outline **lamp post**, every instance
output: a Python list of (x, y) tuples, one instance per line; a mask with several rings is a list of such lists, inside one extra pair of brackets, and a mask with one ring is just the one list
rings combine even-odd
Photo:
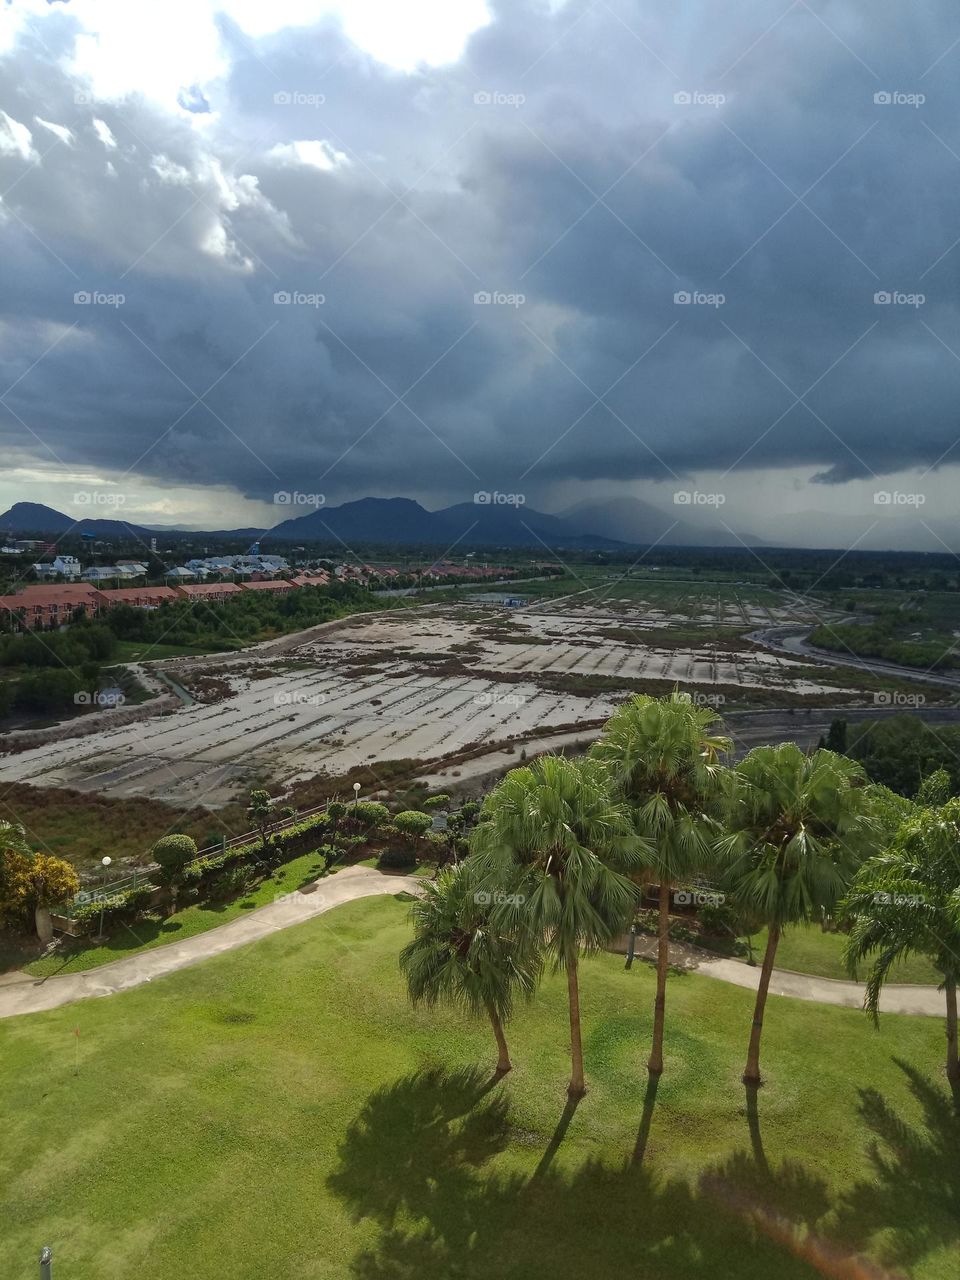
[(40, 1267), (40, 1280), (52, 1280), (52, 1249), (48, 1246), (44, 1246), (41, 1250), (39, 1259)]
[(358, 781), (353, 784), (354, 797), (355, 795), (354, 804), (354, 813), (355, 815), (358, 802), (361, 785)]
[[(103, 937), (103, 927), (106, 895), (102, 888), (101, 893), (101, 912), (99, 932), (99, 936), (102, 941)], [(106, 885), (107, 870), (111, 864), (112, 860), (109, 855), (105, 855), (101, 860), (101, 864), (103, 868), (103, 884)]]

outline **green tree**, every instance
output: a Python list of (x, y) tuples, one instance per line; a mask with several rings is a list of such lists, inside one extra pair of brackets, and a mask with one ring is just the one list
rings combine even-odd
[(836, 718), (831, 721), (825, 744), (826, 749), (839, 754), (845, 753), (847, 746), (847, 720)]
[(252, 821), (260, 836), (263, 851), (265, 855), (269, 846), (269, 839), (274, 817), (271, 798), (268, 791), (264, 789), (255, 789), (250, 791), (247, 813), (248, 818)]
[(441, 872), (437, 879), (428, 883), (412, 909), (414, 939), (401, 951), (400, 964), (412, 1002), (432, 1007), (442, 1000), (460, 1006), (475, 1016), (486, 1016), (492, 1025), (498, 1052), (497, 1074), (507, 1073), (512, 1067), (503, 1027), (511, 1014), (516, 994), (531, 995), (542, 970), (542, 954), (529, 932), (506, 932), (493, 920), (492, 895), (481, 889), (471, 867), (467, 864)]
[(394, 815), (392, 821), (398, 832), (409, 837), (414, 840), (423, 836), (431, 829), (432, 820), (429, 814), (414, 810), (405, 810)]
[(499, 899), (493, 915), (499, 929), (542, 942), (557, 968), (567, 976), (571, 1050), (570, 1096), (579, 1098), (585, 1091), (579, 995), (578, 964), (581, 953), (599, 950), (629, 924), (636, 907), (639, 892), (626, 873), (638, 870), (650, 852), (634, 833), (628, 810), (611, 797), (609, 774), (597, 760), (574, 761), (550, 755), (509, 773), (486, 799), (470, 841), (485, 888)]
[(882, 989), (899, 959), (912, 954), (926, 955), (943, 976), (946, 1008), (947, 1076), (953, 1085), (960, 1084), (957, 991), (960, 980), (960, 799), (952, 799), (939, 809), (926, 808), (906, 821), (891, 848), (866, 861), (857, 873), (843, 906), (853, 920), (844, 955), (853, 975), (863, 961), (871, 962), (866, 984), (865, 1007), (877, 1020)]
[(786, 926), (820, 920), (836, 908), (861, 860), (877, 848), (879, 825), (868, 797), (863, 792), (864, 775), (858, 765), (844, 756), (822, 750), (808, 756), (794, 743), (754, 748), (731, 772), (727, 816), (728, 833), (718, 841), (717, 854), (725, 865), (724, 883), (736, 900), (759, 911), (768, 926), (768, 938), (761, 970), (743, 1082), (752, 1085), (760, 1084), (760, 1049), (765, 1006), (778, 944)]
[(950, 776), (946, 769), (940, 767), (925, 777), (919, 786), (916, 797), (917, 804), (923, 807), (938, 808), (946, 804), (951, 794), (951, 781)]
[(158, 865), (157, 879), (170, 890), (171, 902), (171, 914), (175, 911), (177, 898), (185, 867), (198, 856), (196, 842), (189, 836), (182, 834), (172, 834), (163, 837), (155, 843), (151, 852), (153, 859)]
[(676, 691), (664, 699), (637, 694), (615, 712), (590, 753), (608, 767), (619, 795), (630, 804), (636, 829), (650, 852), (646, 868), (659, 880), (659, 905), (656, 996), (652, 1047), (647, 1069), (654, 1075), (662, 1073), (666, 988), (669, 966), (669, 913), (673, 886), (710, 864), (718, 828), (714, 815), (722, 803), (724, 771), (719, 756), (731, 749), (730, 739), (709, 732), (719, 717), (715, 709), (695, 706), (689, 696)]

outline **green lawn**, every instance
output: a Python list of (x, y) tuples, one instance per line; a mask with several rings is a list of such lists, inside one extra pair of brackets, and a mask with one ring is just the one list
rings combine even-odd
[(753, 994), (694, 974), (670, 978), (666, 1070), (655, 1098), (644, 1092), (653, 997), (652, 970), (606, 954), (584, 965), (582, 993), (590, 1093), (575, 1111), (566, 1106), (565, 984), (554, 977), (508, 1029), (517, 1069), (501, 1083), (493, 1082), (490, 1032), (449, 1011), (413, 1012), (405, 1002), (395, 957), (408, 934), (405, 904), (381, 898), (359, 901), (245, 948), (119, 995), (0, 1023), (0, 1274), (7, 1280), (32, 1280), (41, 1243), (54, 1246), (57, 1275), (78, 1280), (134, 1275), (140, 1280), (256, 1280), (287, 1274), (310, 1280), (522, 1280), (630, 1277), (654, 1280), (853, 1280), (852, 1255), (866, 1253), (895, 1276), (955, 1280), (960, 1264), (956, 1166), (960, 1124), (940, 1074), (943, 1027), (937, 1019), (885, 1017), (878, 1033), (860, 1012), (772, 998), (765, 1023), (767, 1085), (749, 1108), (740, 1080)]
[[(788, 928), (777, 947), (776, 967), (834, 979), (851, 980), (841, 958), (846, 936), (836, 933), (825, 933), (817, 926)], [(938, 985), (942, 978), (930, 962), (924, 956), (907, 957), (896, 966), (890, 981), (897, 983)], [(765, 929), (752, 937), (755, 959), (759, 965), (766, 943), (768, 933)], [(868, 967), (862, 967), (858, 975), (860, 981), (865, 981)]]
[(182, 645), (159, 642), (155, 643), (147, 641), (122, 641), (117, 641), (112, 662), (123, 663), (134, 661), (151, 661), (176, 657), (199, 656), (222, 651), (220, 647), (214, 648), (209, 645)]

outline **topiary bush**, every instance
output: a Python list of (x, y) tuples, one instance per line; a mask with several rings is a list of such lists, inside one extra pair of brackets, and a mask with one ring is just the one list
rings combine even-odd
[(377, 863), (378, 870), (394, 870), (411, 869), (416, 866), (416, 855), (413, 849), (408, 845), (396, 845), (382, 851), (379, 856)]

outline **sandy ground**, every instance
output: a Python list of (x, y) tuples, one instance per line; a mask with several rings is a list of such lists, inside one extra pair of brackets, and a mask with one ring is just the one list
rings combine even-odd
[[(317, 775), (400, 758), (434, 761), (423, 773), (447, 781), (443, 760), (467, 749), (552, 734), (606, 718), (627, 690), (556, 687), (556, 682), (589, 676), (670, 681), (708, 696), (716, 684), (801, 695), (843, 693), (843, 689), (811, 678), (809, 665), (790, 655), (753, 648), (667, 647), (663, 629), (695, 621), (680, 611), (671, 615), (632, 600), (591, 600), (587, 592), (533, 604), (518, 610), (463, 604), (358, 617), (350, 624), (325, 633), (286, 638), (282, 650), (259, 647), (227, 659), (176, 661), (157, 665), (194, 692), (204, 669), (219, 685), (217, 701), (179, 707), (168, 714), (130, 726), (109, 726), (84, 738), (65, 738), (0, 758), (0, 782), (28, 782), (124, 797), (145, 795), (179, 805), (223, 805), (256, 777), (270, 777), (285, 785)], [(711, 622), (774, 625), (796, 617), (789, 602), (779, 611), (720, 602)]]

